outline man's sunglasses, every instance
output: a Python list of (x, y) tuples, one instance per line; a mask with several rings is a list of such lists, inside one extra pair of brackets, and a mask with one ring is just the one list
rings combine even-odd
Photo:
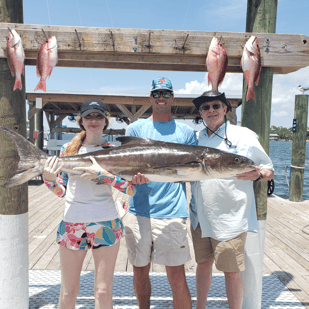
[(205, 105), (200, 107), (200, 109), (204, 111), (208, 111), (212, 105), (213, 109), (217, 110), (218, 109), (221, 107), (221, 104), (217, 103), (216, 104), (210, 105)]
[(160, 97), (162, 93), (163, 98), (169, 98), (171, 97), (173, 93), (170, 91), (153, 91), (151, 94), (153, 98), (160, 98)]

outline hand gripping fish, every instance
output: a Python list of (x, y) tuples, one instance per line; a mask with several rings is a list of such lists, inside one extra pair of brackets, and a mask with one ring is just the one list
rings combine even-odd
[[(64, 157), (59, 158), (59, 166), (64, 164), (62, 171), (67, 173), (78, 174), (82, 174), (83, 171), (74, 170), (75, 167), (83, 167), (92, 165), (90, 156), (94, 157), (100, 166), (112, 174), (117, 175), (129, 181), (139, 172), (144, 174), (150, 181), (165, 182), (182, 182), (195, 181), (213, 178), (228, 178), (233, 177), (237, 174), (249, 171), (254, 170), (254, 162), (245, 157), (212, 148), (157, 141), (145, 138), (123, 136), (116, 139), (122, 143), (121, 146), (80, 155)], [(12, 187), (26, 182), (34, 177), (43, 173), (45, 162), (49, 155), (36, 147), (22, 136), (4, 127), (0, 127), (14, 142), (18, 152), (20, 159), (17, 170), (12, 178), (8, 182), (4, 184), (4, 187)]]
[(17, 89), (22, 89), (21, 74), (25, 74), (24, 69), (24, 65), (25, 55), (24, 50), (22, 45), (22, 41), (20, 37), (17, 32), (13, 29), (9, 32), (9, 33), (7, 41), (7, 59), (8, 63), (11, 73), (12, 76), (15, 77), (15, 82), (13, 90), (14, 91)]
[(261, 63), (259, 46), (257, 40), (256, 36), (251, 36), (249, 40), (246, 42), (241, 60), (241, 64), (244, 74), (246, 82), (248, 85), (248, 89), (246, 99), (247, 102), (251, 97), (255, 101), (254, 83), (257, 86), (259, 82), (260, 74), (262, 68)]

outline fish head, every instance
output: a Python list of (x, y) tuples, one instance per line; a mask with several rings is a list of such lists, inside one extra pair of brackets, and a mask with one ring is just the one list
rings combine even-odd
[(206, 151), (204, 158), (204, 163), (205, 173), (212, 177), (209, 178), (227, 178), (234, 177), (238, 174), (251, 171), (255, 169), (255, 165), (253, 161), (247, 157), (215, 149), (210, 151)]
[(9, 32), (8, 39), (8, 45), (11, 47), (13, 47), (21, 41), (21, 39), (18, 33), (13, 29)]
[(51, 36), (48, 40), (47, 45), (47, 49), (57, 49), (57, 40), (55, 36)]
[(256, 36), (251, 36), (249, 40), (246, 42), (245, 46), (247, 50), (251, 53), (256, 55), (260, 54), (260, 51), (258, 43), (257, 38)]
[(226, 54), (226, 51), (223, 45), (220, 40), (216, 37), (213, 37), (210, 45), (209, 50), (215, 52), (217, 54)]

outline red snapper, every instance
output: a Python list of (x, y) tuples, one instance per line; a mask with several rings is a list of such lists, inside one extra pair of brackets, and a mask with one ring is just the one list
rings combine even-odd
[(248, 85), (248, 89), (246, 99), (247, 102), (250, 98), (255, 101), (254, 85), (258, 86), (262, 66), (261, 65), (260, 51), (256, 36), (251, 36), (249, 40), (246, 42), (241, 60), (241, 64), (244, 74), (246, 82)]
[(55, 36), (53, 36), (43, 43), (38, 53), (37, 60), (36, 72), (38, 77), (40, 77), (40, 80), (34, 91), (41, 89), (45, 92), (46, 92), (46, 80), (48, 76), (49, 78), (51, 74), (54, 67), (57, 63), (58, 59), (57, 42), (57, 40)]
[(17, 32), (13, 29), (9, 33), (7, 41), (7, 59), (8, 63), (11, 73), (12, 76), (15, 77), (15, 82), (13, 90), (14, 91), (17, 89), (22, 89), (21, 74), (23, 73), (24, 75), (24, 65), (25, 55), (24, 50), (22, 45), (22, 41), (20, 37)]
[(208, 84), (212, 84), (212, 90), (214, 90), (218, 91), (218, 87), (223, 81), (224, 77), (226, 73), (228, 63), (228, 59), (225, 48), (224, 47), (218, 38), (214, 37), (211, 42), (206, 60), (206, 65), (208, 73)]

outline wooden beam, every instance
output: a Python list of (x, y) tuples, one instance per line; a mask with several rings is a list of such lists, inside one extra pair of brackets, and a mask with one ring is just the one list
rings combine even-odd
[[(274, 73), (289, 73), (309, 65), (309, 39), (306, 35), (296, 34), (252, 33), (212, 32), (196, 31), (157, 30), (137, 29), (102, 28), (32, 25), (5, 23), (0, 24), (0, 58), (6, 58), (6, 38), (8, 34), (8, 27), (17, 31), (21, 36), (26, 56), (25, 65), (35, 65), (38, 51), (45, 39), (42, 29), (44, 29), (48, 36), (56, 35), (58, 43), (58, 66), (70, 67), (157, 70), (202, 72), (206, 71), (205, 62), (211, 40), (214, 36), (220, 37), (226, 49), (229, 59), (227, 72), (241, 72), (240, 61), (244, 45), (251, 35), (256, 35), (261, 49), (262, 67), (274, 67)], [(266, 38), (270, 40), (266, 50)]]
[(126, 117), (130, 119), (131, 122), (135, 121), (134, 120), (134, 116), (124, 105), (120, 104), (116, 104), (117, 107), (123, 112)]
[(134, 121), (138, 120), (151, 106), (152, 105), (145, 105), (141, 107), (134, 115)]
[(63, 115), (59, 115), (59, 117), (55, 120), (57, 121), (54, 121), (51, 125), (52, 127), (56, 127), (58, 125), (62, 122), (62, 120), (66, 118), (67, 114), (61, 114)]

